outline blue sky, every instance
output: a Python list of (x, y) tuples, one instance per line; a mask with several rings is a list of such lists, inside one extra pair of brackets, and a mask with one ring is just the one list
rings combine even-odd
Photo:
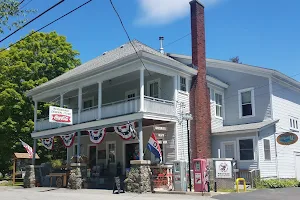
[[(238, 56), (243, 63), (276, 69), (300, 81), (300, 75), (294, 76), (300, 72), (300, 11), (300, 1), (296, 0), (281, 1), (275, 0), (201, 0), (206, 6), (205, 18), (206, 22), (206, 50), (208, 58), (227, 60), (231, 57)], [(114, 0), (115, 5), (119, 12), (132, 39), (136, 39), (158, 50), (159, 46), (158, 36), (164, 36), (166, 45), (183, 36), (190, 33), (189, 0)], [(60, 21), (45, 29), (46, 32), (55, 31), (66, 36), (68, 41), (73, 44), (74, 49), (79, 50), (81, 61), (85, 62), (107, 51), (126, 43), (127, 39), (117, 18), (110, 5), (109, 0), (93, 0), (91, 3)], [(37, 29), (84, 2), (86, 0), (66, 0), (61, 5), (4, 42), (0, 46), (5, 46), (16, 41), (26, 34), (31, 30)], [(191, 40), (190, 35), (183, 39), (165, 47), (167, 52), (191, 55)], [(34, 0), (26, 7), (37, 9), (39, 14), (59, 0)]]

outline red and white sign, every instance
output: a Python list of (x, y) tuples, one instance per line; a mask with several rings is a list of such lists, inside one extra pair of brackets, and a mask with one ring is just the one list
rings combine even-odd
[(202, 182), (201, 173), (195, 173), (195, 183), (197, 184), (201, 184)]
[(72, 109), (61, 108), (61, 107), (50, 106), (49, 109), (49, 122), (54, 122), (59, 123), (72, 125)]

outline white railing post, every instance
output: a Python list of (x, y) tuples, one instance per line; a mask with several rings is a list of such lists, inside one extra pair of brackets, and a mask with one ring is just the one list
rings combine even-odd
[(140, 70), (140, 112), (143, 112), (144, 110), (144, 70), (143, 66)]
[(82, 87), (78, 88), (78, 108), (77, 119), (77, 123), (78, 125), (81, 121), (81, 117), (82, 103), (82, 88), (80, 88)]
[(102, 82), (98, 82), (98, 119), (99, 121), (102, 117)]
[(34, 131), (37, 131), (37, 116), (38, 102), (36, 101), (34, 101)]

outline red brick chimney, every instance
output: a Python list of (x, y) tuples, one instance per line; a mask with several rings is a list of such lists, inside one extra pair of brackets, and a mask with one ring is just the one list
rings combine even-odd
[(211, 124), (210, 105), (210, 101), (206, 78), (206, 64), (205, 41), (205, 33), (204, 10), (204, 6), (197, 0), (193, 0), (190, 2), (191, 10), (191, 24), (192, 46), (192, 64), (198, 68), (198, 74), (194, 77), (190, 93), (190, 109), (193, 116), (193, 120), (191, 122), (191, 152), (192, 158), (211, 158)]

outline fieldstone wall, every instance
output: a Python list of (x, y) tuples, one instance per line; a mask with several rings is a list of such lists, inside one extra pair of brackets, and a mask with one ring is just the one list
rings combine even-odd
[(83, 168), (86, 168), (86, 166), (85, 164), (77, 163), (72, 163), (71, 166), (70, 174), (68, 182), (68, 188), (71, 189), (76, 189), (74, 190), (80, 189), (82, 188), (82, 184), (84, 179), (82, 172)]
[(34, 165), (30, 165), (26, 166), (26, 168), (24, 180), (23, 182), (24, 188), (31, 188), (35, 187), (35, 172)]
[(140, 193), (144, 193), (153, 191), (152, 190), (151, 177), (152, 175), (150, 167), (150, 161), (146, 160), (132, 160), (134, 161), (130, 161), (131, 167), (130, 171), (127, 178), (126, 178), (124, 182), (125, 184), (125, 190), (129, 192)]

